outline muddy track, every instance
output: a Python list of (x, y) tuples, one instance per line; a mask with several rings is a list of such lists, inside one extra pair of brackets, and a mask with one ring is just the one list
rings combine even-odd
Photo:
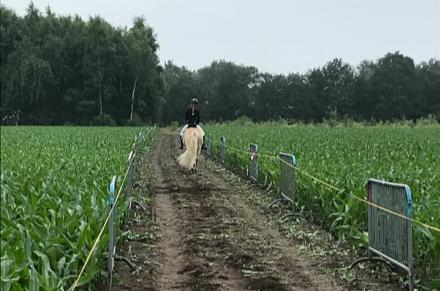
[(176, 159), (179, 154), (176, 135), (161, 133), (148, 158), (152, 174), (152, 184), (149, 191), (153, 199), (154, 227), (156, 248), (152, 250), (130, 247), (130, 251), (139, 253), (134, 257), (140, 257), (142, 271), (133, 272), (125, 276), (131, 281), (124, 283), (124, 274), (119, 271), (120, 280), (118, 290), (278, 290), (343, 290), (333, 280), (308, 259), (302, 256), (296, 248), (266, 222), (265, 218), (255, 209), (247, 205), (234, 186), (224, 180), (222, 175), (205, 167), (202, 159), (197, 173), (191, 175), (177, 166)]

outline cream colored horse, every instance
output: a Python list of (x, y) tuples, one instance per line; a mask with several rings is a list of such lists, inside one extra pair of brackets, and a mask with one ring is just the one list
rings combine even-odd
[(186, 145), (186, 149), (184, 153), (180, 155), (177, 159), (179, 165), (190, 171), (196, 171), (199, 156), (200, 156), (202, 144), (203, 140), (201, 132), (196, 128), (191, 127), (186, 129), (184, 137), (184, 144)]

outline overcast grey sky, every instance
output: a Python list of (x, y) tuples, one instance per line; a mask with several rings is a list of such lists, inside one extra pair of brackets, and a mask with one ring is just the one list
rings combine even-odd
[[(256, 66), (259, 70), (274, 73), (305, 72), (309, 69), (323, 65), (334, 58), (340, 58), (353, 65), (357, 65), (363, 60), (375, 60), (389, 52), (398, 51), (413, 58), (416, 63), (434, 58), (440, 59), (440, 0), (314, 0), (295, 1), (291, 0), (164, 0), (95, 0), (34, 0), (34, 5), (42, 11), (49, 5), (57, 15), (77, 14), (86, 19), (90, 16), (99, 15), (115, 26), (130, 26), (134, 16), (144, 16), (149, 25), (153, 27), (160, 45), (159, 56), (162, 63), (171, 59), (176, 65), (184, 65), (191, 69), (196, 69), (209, 64), (214, 60), (223, 59), (246, 65)], [(22, 15), (30, 2), (26, 0), (2, 0), (3, 4)]]

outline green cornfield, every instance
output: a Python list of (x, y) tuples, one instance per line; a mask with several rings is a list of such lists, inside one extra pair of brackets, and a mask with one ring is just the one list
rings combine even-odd
[[(113, 175), (117, 175), (122, 178), (127, 168), (127, 160), (129, 152), (137, 134), (142, 131), (146, 137), (141, 147), (148, 147), (155, 133), (155, 128), (43, 127), (2, 127), (1, 133), (1, 290), (66, 290), (76, 278), (92, 245), (98, 234), (109, 211), (108, 186)], [(97, 250), (93, 255), (79, 284), (89, 283), (102, 267), (100, 259), (106, 250), (107, 232), (104, 233)]]
[[(249, 155), (239, 151), (248, 151), (250, 143), (258, 144), (260, 156), (259, 161), (260, 178), (266, 182), (271, 181), (276, 189), (279, 184), (279, 161), (263, 155), (277, 156), (280, 151), (296, 155), (297, 168), (345, 191), (340, 193), (298, 172), (297, 177), (297, 208), (321, 219), (328, 228), (337, 238), (352, 241), (354, 246), (361, 246), (362, 250), (367, 244), (367, 205), (354, 199), (350, 195), (366, 199), (366, 183), (369, 178), (373, 178), (410, 185), (413, 197), (413, 219), (440, 228), (440, 126), (410, 127), (388, 125), (369, 127), (341, 127), (294, 125), (279, 123), (254, 124), (249, 122), (233, 122), (228, 124), (214, 124), (205, 126), (206, 133), (213, 142), (213, 152), (218, 156), (220, 136), (225, 136), (228, 147), (226, 160), (227, 164), (244, 173), (249, 164)], [(416, 274), (425, 286), (440, 286), (440, 233), (413, 223), (413, 233), (414, 261)]]

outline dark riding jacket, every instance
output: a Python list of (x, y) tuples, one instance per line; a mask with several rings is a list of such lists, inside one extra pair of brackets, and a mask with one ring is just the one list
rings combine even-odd
[(195, 107), (190, 106), (186, 111), (186, 113), (185, 120), (187, 125), (188, 123), (188, 127), (195, 127), (199, 124), (200, 120), (200, 112), (198, 108), (194, 106)]

